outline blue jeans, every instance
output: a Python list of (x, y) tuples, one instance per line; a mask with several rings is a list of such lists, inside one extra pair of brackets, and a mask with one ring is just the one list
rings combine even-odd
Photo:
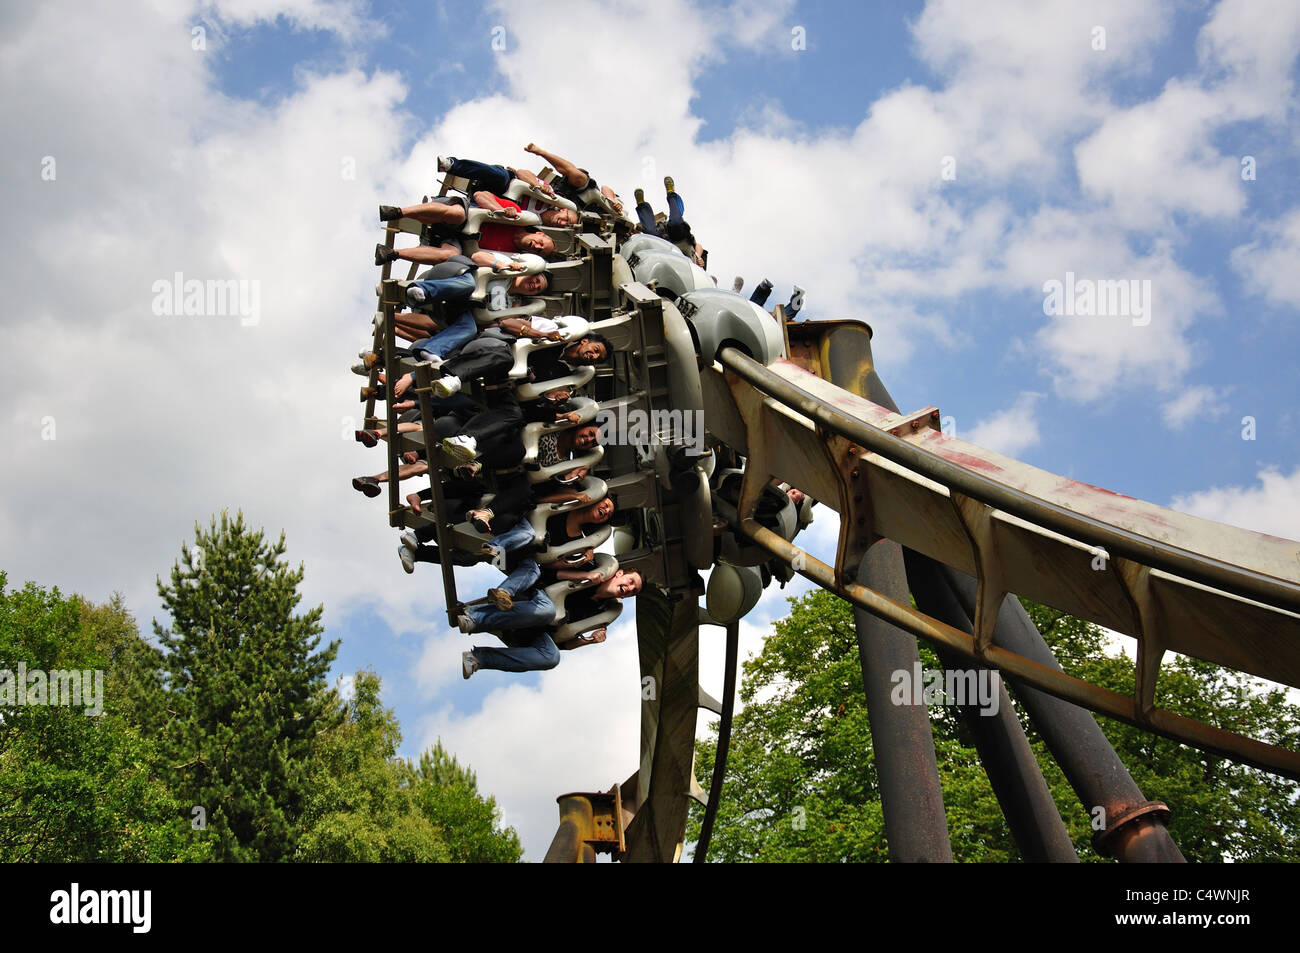
[[(669, 208), (669, 216), (666, 224), (669, 240), (677, 240), (670, 237), (683, 226), (684, 204), (679, 194), (675, 191), (666, 195)], [(637, 205), (636, 209), (643, 233), (662, 238), (666, 237), (660, 231), (654, 216), (654, 211), (648, 203), (643, 202)]]
[(536, 535), (531, 524), (525, 519), (521, 519), (515, 526), (491, 539), (488, 544), (498, 551), (509, 552), (535, 541)]
[(516, 672), (547, 670), (555, 667), (560, 659), (560, 652), (548, 632), (542, 631), (529, 644), (503, 649), (488, 647), (475, 647), (472, 652), (479, 664), (480, 668)]
[(513, 572), (509, 574), (499, 587), (514, 597), (534, 586), (540, 577), (541, 571), (535, 559), (527, 559), (520, 562)]
[(472, 187), (483, 189), (498, 195), (503, 195), (514, 176), (504, 167), (471, 160), (450, 157), (450, 175), (470, 179)]
[[(420, 280), (412, 283), (412, 287), (418, 287), (426, 294), (426, 302), (418, 307), (424, 307), (429, 303), (440, 301), (462, 301), (470, 299), (475, 287), (475, 279), (472, 271), (462, 275), (448, 278)], [(414, 303), (408, 299), (408, 304), (417, 307)]]
[[(422, 352), (444, 358), (460, 348), (478, 334), (477, 323), (472, 313), (467, 310), (448, 326), (431, 337), (414, 342), (411, 346), (413, 352)], [(419, 357), (418, 353), (414, 356)]]
[(552, 626), (555, 622), (555, 607), (543, 588), (536, 588), (531, 599), (514, 602), (514, 609), (507, 611), (499, 610), (489, 603), (481, 603), (467, 607), (466, 612), (474, 621), (476, 630), (509, 629), (544, 627)]

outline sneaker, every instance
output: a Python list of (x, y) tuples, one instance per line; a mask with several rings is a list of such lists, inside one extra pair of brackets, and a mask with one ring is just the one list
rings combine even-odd
[(398, 257), (396, 249), (389, 248), (383, 244), (376, 244), (375, 249), (375, 265), (380, 266), (389, 262), (396, 261)]
[(638, 205), (645, 204), (645, 198), (643, 189), (637, 188), (634, 192), (634, 197)]
[(732, 290), (736, 293), (740, 293), (744, 286), (744, 281), (742, 276), (734, 277)]
[(365, 377), (369, 377), (369, 370), (363, 361), (352, 364), (351, 369), (354, 374)]
[(352, 482), (353, 487), (368, 497), (372, 498), (380, 495), (382, 491), (378, 481), (374, 477), (355, 477)]
[(413, 574), (415, 570), (413, 555), (412, 551), (404, 546), (399, 546), (398, 552), (404, 571), (408, 574)]
[(462, 613), (457, 618), (457, 623), (459, 630), (463, 633), (468, 634), (473, 633), (476, 629), (475, 623), (472, 617), (466, 613)]
[(464, 679), (469, 679), (480, 667), (479, 663), (472, 651), (467, 651), (462, 653), (462, 671)]
[(414, 356), (418, 362), (428, 365), (435, 370), (439, 370), (445, 361), (443, 357), (430, 352), (420, 350), (415, 352)]
[(414, 532), (408, 530), (402, 534), (400, 538), (403, 548), (407, 549), (413, 552), (417, 551), (419, 547), (419, 540)]
[(408, 305), (414, 309), (423, 308), (428, 302), (428, 297), (425, 291), (416, 284), (411, 284), (405, 290), (405, 297)]
[(396, 220), (402, 218), (402, 211), (400, 207), (381, 205), (379, 208), (379, 215), (380, 221), (386, 222)]
[[(462, 383), (460, 379), (453, 375), (449, 375), (440, 378), (433, 382), (432, 388), (435, 395), (441, 398), (447, 398), (461, 391)], [(467, 459), (473, 459), (473, 457), (468, 457)]]
[(514, 603), (510, 593), (500, 588), (492, 588), (487, 591), (488, 596), (498, 610), (503, 611), (511, 611), (514, 607)]
[(442, 440), (442, 450), (462, 462), (470, 462), (477, 457), (475, 437), (455, 435)]
[(449, 157), (437, 156), (437, 168), (440, 173), (447, 173), (451, 171), (451, 167), (454, 161), (454, 157)]
[(675, 187), (674, 182), (671, 176), (665, 176), (664, 181), (664, 185), (666, 193), (670, 194), (675, 191)]
[(372, 430), (357, 430), (355, 433), (355, 440), (370, 448), (376, 447), (380, 437), (379, 432)]

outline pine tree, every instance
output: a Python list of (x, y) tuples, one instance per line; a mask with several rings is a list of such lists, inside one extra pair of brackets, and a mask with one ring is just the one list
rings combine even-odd
[(217, 840), (214, 859), (276, 861), (293, 856), (297, 820), (305, 803), (313, 739), (342, 718), (336, 695), (327, 688), (326, 673), (339, 648), (336, 640), (320, 651), (322, 606), (295, 616), (304, 569), (292, 570), (280, 560), (286, 551), (283, 533), (274, 545), (246, 526), (241, 512), (232, 520), (226, 512), (205, 531), (196, 525), (196, 546), (184, 546), (166, 585), (159, 578), (158, 591), (171, 620), (168, 629), (154, 621), (154, 632), (166, 653), (163, 659), (167, 719), (162, 742), (173, 773), (173, 789), (191, 804), (202, 808)]

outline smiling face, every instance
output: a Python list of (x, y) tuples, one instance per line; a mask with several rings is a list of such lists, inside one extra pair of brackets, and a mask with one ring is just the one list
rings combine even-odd
[(539, 216), (543, 224), (554, 227), (567, 227), (577, 224), (578, 220), (577, 212), (569, 209), (552, 207), (542, 211)]
[(599, 438), (599, 428), (595, 426), (585, 426), (576, 431), (574, 438), (574, 446), (579, 449), (584, 450), (592, 449), (597, 445)]
[(615, 509), (614, 503), (610, 498), (606, 498), (588, 507), (585, 517), (585, 522), (599, 523), (602, 524), (608, 521), (613, 514)]
[(515, 290), (519, 293), (525, 295), (538, 295), (545, 289), (546, 279), (541, 275), (526, 275), (518, 277), (514, 280)]
[(605, 347), (601, 342), (587, 338), (582, 339), (566, 349), (566, 356), (575, 359), (583, 361), (598, 362), (604, 360), (606, 353)]
[(637, 595), (642, 590), (643, 582), (640, 572), (618, 569), (611, 578), (601, 585), (601, 595), (608, 597), (616, 597), (623, 598)]
[(551, 238), (544, 233), (535, 231), (519, 232), (515, 238), (516, 248), (520, 251), (534, 253), (546, 257), (554, 253), (555, 249), (554, 243)]

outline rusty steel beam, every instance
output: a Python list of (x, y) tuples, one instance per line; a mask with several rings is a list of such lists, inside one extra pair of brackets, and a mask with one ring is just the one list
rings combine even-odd
[[(1017, 695), (1089, 814), (1099, 809), (1103, 827), (1094, 843), (1100, 853), (1130, 862), (1183, 862), (1183, 857), (1167, 831), (1168, 808), (1160, 802), (1148, 802), (1089, 712), (1029, 686), (1017, 684)], [(999, 611), (994, 629), (995, 644), (1059, 672), (1061, 667), (1017, 598), (1007, 598)], [(937, 567), (966, 611), (972, 611), (977, 587), (976, 580), (949, 567)], [(1135, 721), (1141, 715), (1135, 703)]]
[[(916, 640), (904, 630), (879, 617), (855, 607), (855, 617), (862, 674), (890, 860), (896, 862), (953, 862), (929, 717), (926, 706), (898, 705), (892, 702), (893, 672), (910, 671), (920, 662)], [(881, 540), (867, 550), (856, 575), (866, 587), (906, 600), (908, 589), (901, 548), (890, 540)]]
[(1300, 753), (1229, 732), (1155, 707), (1144, 720), (1133, 698), (1096, 686), (997, 645), (990, 646), (982, 660), (976, 653), (973, 636), (930, 618), (908, 605), (856, 584), (839, 585), (834, 568), (816, 559), (750, 518), (740, 525), (745, 535), (792, 566), (798, 558), (798, 572), (824, 588), (922, 638), (948, 648), (972, 660), (994, 665), (1005, 673), (1044, 692), (1159, 735), (1246, 763), (1279, 776), (1300, 780)]
[[(1080, 861), (1004, 686), (999, 681), (997, 714), (988, 715), (969, 703), (958, 706), (973, 742), (1023, 859), (1028, 862), (1076, 862)], [(904, 550), (908, 579), (919, 610), (962, 631), (973, 633), (973, 623), (940, 572), (941, 565), (913, 551)], [(959, 661), (946, 649), (935, 648), (945, 669), (958, 668)]]
[(596, 851), (588, 842), (594, 835), (594, 815), (592, 803), (585, 795), (571, 794), (557, 798), (561, 819), (559, 828), (544, 858), (544, 863), (596, 863)]

